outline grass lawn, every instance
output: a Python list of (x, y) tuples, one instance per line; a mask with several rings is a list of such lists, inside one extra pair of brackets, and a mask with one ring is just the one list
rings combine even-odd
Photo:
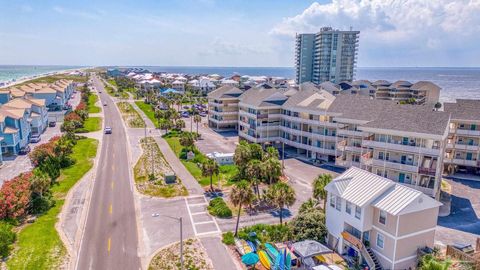
[[(236, 166), (232, 164), (233, 165), (220, 165), (219, 168), (220, 174), (213, 176), (213, 186), (218, 185), (218, 181), (220, 180), (222, 184), (229, 186), (233, 184), (232, 178), (237, 172)], [(210, 177), (206, 177), (202, 176), (202, 172), (195, 162), (191, 161), (183, 160), (181, 158), (181, 161), (189, 172), (197, 179), (201, 186), (206, 186), (210, 185)], [(180, 144), (178, 137), (166, 137), (165, 139), (168, 143), (170, 147), (175, 153), (179, 157), (182, 148), (183, 148)]]
[(119, 102), (117, 103), (116, 103), (122, 115), (123, 120), (124, 120), (128, 127), (135, 128), (141, 128), (145, 127), (145, 123), (143, 119), (140, 115), (138, 111), (134, 109), (134, 108), (130, 103), (126, 102)]
[(102, 118), (98, 117), (89, 117), (84, 123), (84, 129), (88, 132), (93, 132), (101, 130), (102, 124)]
[(88, 112), (91, 113), (99, 113), (101, 111), (100, 107), (96, 106), (95, 104), (98, 100), (98, 96), (96, 94), (92, 94), (89, 96), (88, 103)]
[(73, 80), (74, 82), (78, 82), (83, 83), (87, 81), (87, 79), (85, 76), (81, 76), (64, 74), (58, 74), (56, 75), (52, 75), (31, 80), (30, 80), (18, 85), (18, 86), (30, 83), (52, 83), (57, 81), (58, 80), (66, 79), (67, 80)]
[(145, 114), (154, 124), (157, 128), (159, 127), (158, 122), (155, 118), (155, 115), (153, 109), (150, 104), (147, 104), (143, 101), (136, 101), (135, 103)]
[(18, 233), (14, 251), (11, 257), (7, 262), (8, 269), (58, 269), (66, 254), (66, 250), (55, 228), (57, 217), (64, 203), (64, 199), (69, 189), (86, 173), (92, 168), (93, 164), (92, 159), (96, 156), (98, 141), (93, 139), (88, 138), (79, 140), (73, 148), (73, 153), (71, 156), (76, 162), (75, 164), (62, 170), (56, 185), (52, 186), (52, 192), (56, 201), (56, 205), (37, 219), (34, 223), (27, 226)]

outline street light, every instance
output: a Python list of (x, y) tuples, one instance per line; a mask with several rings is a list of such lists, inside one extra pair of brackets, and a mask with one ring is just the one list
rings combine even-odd
[(173, 219), (179, 221), (180, 229), (180, 263), (181, 265), (180, 270), (182, 270), (184, 269), (183, 252), (183, 228), (182, 217), (174, 217), (166, 215), (162, 215), (162, 216)]

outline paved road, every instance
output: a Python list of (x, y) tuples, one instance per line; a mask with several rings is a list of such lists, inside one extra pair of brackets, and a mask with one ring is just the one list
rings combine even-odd
[(127, 141), (121, 118), (111, 98), (105, 92), (98, 78), (93, 77), (95, 87), (103, 92), (100, 95), (102, 103), (106, 102), (108, 106), (104, 107), (105, 119), (105, 125), (113, 128), (113, 134), (104, 136), (103, 144), (85, 228), (76, 269), (140, 269), (140, 262), (137, 250), (138, 242), (133, 190), (129, 178), (129, 165), (127, 157)]

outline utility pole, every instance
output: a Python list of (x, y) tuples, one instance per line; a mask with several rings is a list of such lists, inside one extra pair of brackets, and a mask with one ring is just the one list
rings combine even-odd
[(179, 269), (183, 270), (184, 269), (183, 252), (183, 230), (182, 217), (179, 218), (180, 226), (180, 252), (181, 268)]

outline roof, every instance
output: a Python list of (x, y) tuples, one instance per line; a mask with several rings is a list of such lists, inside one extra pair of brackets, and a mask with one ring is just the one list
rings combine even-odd
[(45, 99), (44, 99), (28, 98), (27, 100), (33, 104), (39, 106), (45, 106), (46, 102), (45, 103)]
[(480, 100), (458, 99), (457, 98), (456, 103), (444, 103), (444, 111), (451, 114), (451, 119), (461, 120), (480, 121)]
[(11, 88), (13, 89), (10, 89), (10, 92), (13, 97), (21, 97), (25, 96), (26, 93), (23, 91), (15, 88)]
[(225, 85), (213, 91), (208, 94), (208, 98), (218, 99), (225, 98), (238, 98), (244, 92), (236, 87), (228, 85)]
[(11, 134), (19, 132), (18, 131), (18, 129), (6, 126), (3, 132), (3, 133), (7, 134)]
[(15, 98), (4, 104), (4, 106), (12, 108), (17, 108), (30, 109), (32, 105), (32, 103), (27, 101), (27, 100), (20, 98)]
[(23, 117), (25, 113), (25, 109), (21, 108), (17, 108), (1, 107), (0, 110), (0, 114), (2, 114), (11, 118), (18, 119), (24, 118)]
[(363, 125), (362, 128), (374, 128), (410, 132), (426, 134), (445, 135), (447, 131), (450, 118), (449, 113), (437, 111), (432, 111), (428, 106), (412, 105), (399, 105), (390, 107), (388, 111), (384, 111), (378, 114), (376, 119)]
[(318, 255), (332, 252), (333, 251), (324, 245), (316, 241), (312, 240), (305, 240), (303, 241), (293, 243), (292, 248), (293, 246), (293, 251), (301, 257), (303, 258), (312, 257), (316, 255)]
[(18, 88), (23, 91), (28, 93), (32, 93), (35, 92), (35, 89), (26, 85), (23, 85)]
[(327, 110), (333, 101), (334, 101), (335, 97), (326, 91), (322, 90), (313, 90), (308, 88), (304, 90), (301, 90), (289, 97), (289, 99), (283, 104), (287, 108), (297, 108), (302, 109), (323, 111)]
[(392, 84), (392, 87), (398, 88), (402, 87), (406, 87), (408, 88), (412, 86), (412, 83), (408, 81), (400, 80), (397, 81)]
[(49, 87), (45, 87), (41, 89), (36, 91), (36, 93), (45, 94), (56, 94), (57, 92), (57, 91)]
[(378, 81), (374, 81), (372, 84), (372, 85), (377, 86), (390, 86), (391, 84), (392, 83), (386, 80), (376, 80)]
[(388, 179), (369, 172), (356, 167), (351, 167), (327, 185), (325, 189), (350, 202), (361, 207), (366, 205), (370, 205), (386, 212), (392, 215), (401, 215), (433, 208), (438, 207), (442, 204), (419, 191)]
[(393, 181), (361, 169), (356, 167), (352, 167), (339, 176), (326, 186), (326, 190), (333, 193), (358, 206), (362, 207), (370, 203), (379, 196), (387, 189), (395, 185)]
[(329, 109), (330, 112), (342, 114), (341, 118), (353, 119), (357, 120), (370, 121), (374, 120), (380, 113), (378, 112), (383, 112), (388, 111), (390, 107), (397, 105), (395, 101), (386, 100), (372, 99), (367, 97), (348, 95), (340, 95), (335, 98)]
[(249, 105), (256, 106), (263, 106), (282, 105), (288, 98), (284, 95), (284, 91), (278, 89), (272, 88), (267, 89), (263, 88), (254, 87), (244, 92), (240, 97), (241, 102)]
[(429, 81), (419, 81), (415, 83), (409, 87), (414, 90), (418, 90), (435, 91), (440, 91), (441, 88), (437, 85)]

